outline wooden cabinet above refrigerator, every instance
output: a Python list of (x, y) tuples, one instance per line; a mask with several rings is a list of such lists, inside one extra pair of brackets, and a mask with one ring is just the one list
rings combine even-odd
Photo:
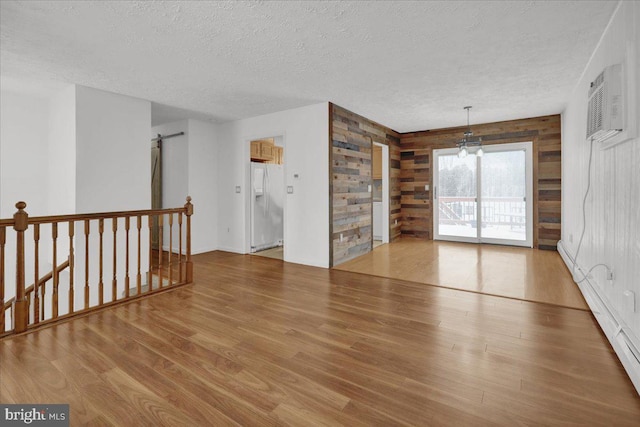
[(264, 139), (251, 141), (251, 161), (258, 162), (267, 163), (282, 164), (283, 154), (283, 148), (275, 145), (273, 138)]

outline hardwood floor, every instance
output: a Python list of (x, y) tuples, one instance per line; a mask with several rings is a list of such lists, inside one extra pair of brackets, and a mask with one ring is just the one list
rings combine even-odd
[(264, 250), (257, 252), (251, 254), (255, 256), (260, 256), (270, 258), (282, 260), (284, 259), (284, 246), (278, 246), (280, 247), (276, 247)]
[(24, 335), (0, 341), (0, 401), (4, 403), (70, 403), (72, 425), (136, 426), (141, 425), (193, 426), (332, 425), (456, 425), (636, 425), (640, 417), (640, 398), (589, 312), (346, 272), (301, 266), (262, 257), (216, 252), (194, 256), (196, 283), (171, 291)]
[(410, 238), (403, 238), (398, 241), (375, 248), (372, 252), (337, 266), (334, 269), (399, 279), (486, 294), (588, 310), (588, 306), (560, 256), (557, 252), (516, 247), (493, 245), (481, 245)]

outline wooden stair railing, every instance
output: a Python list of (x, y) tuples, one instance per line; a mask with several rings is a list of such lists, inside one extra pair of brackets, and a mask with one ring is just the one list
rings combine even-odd
[[(50, 323), (125, 302), (193, 282), (193, 265), (191, 257), (191, 218), (193, 211), (191, 197), (187, 197), (186, 204), (180, 208), (32, 217), (27, 214), (25, 201), (16, 203), (17, 210), (12, 219), (0, 219), (0, 338), (19, 333)], [(57, 267), (42, 277), (39, 273), (40, 241), (50, 228), (52, 264)], [(15, 281), (7, 293), (6, 258), (16, 262)], [(33, 267), (34, 284), (25, 288), (26, 258)], [(158, 247), (152, 245), (151, 232), (154, 224), (159, 228)], [(15, 253), (8, 251), (7, 236), (15, 237)], [(68, 251), (68, 260), (58, 265), (58, 252)], [(69, 269), (68, 283), (61, 283), (60, 272)], [(51, 293), (45, 302), (46, 283), (52, 280)], [(163, 234), (166, 230), (169, 237), (168, 248), (163, 246)], [(77, 264), (74, 247), (81, 247)], [(34, 238), (25, 242), (26, 231)], [(45, 304), (51, 305), (46, 317)], [(10, 320), (5, 314), (11, 308)], [(60, 294), (66, 291), (67, 295), (61, 299)], [(83, 231), (76, 234), (76, 228)], [(5, 301), (7, 294), (12, 296)], [(9, 234), (13, 229), (15, 236)]]
[[(46, 283), (54, 277), (54, 274), (57, 275), (59, 282), (60, 273), (70, 266), (70, 258), (64, 262), (38, 280), (37, 284), (33, 284), (25, 288), (25, 295), (28, 302), (28, 306), (31, 307), (31, 301), (33, 297), (34, 305), (33, 312), (34, 318), (33, 323), (35, 324), (39, 323), (40, 319), (44, 319), (44, 304), (40, 304), (41, 296), (44, 296), (46, 287)], [(5, 312), (12, 308), (15, 296), (4, 303), (4, 310)]]

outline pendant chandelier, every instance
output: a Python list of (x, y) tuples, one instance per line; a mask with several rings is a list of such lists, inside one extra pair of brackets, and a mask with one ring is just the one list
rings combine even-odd
[(478, 148), (474, 154), (479, 157), (483, 156), (482, 140), (481, 137), (474, 138), (470, 127), (469, 120), (469, 112), (472, 106), (467, 106), (463, 108), (467, 111), (467, 129), (464, 133), (463, 138), (457, 142), (457, 147), (459, 148), (458, 157), (462, 158), (466, 157), (469, 153), (469, 147), (473, 147), (478, 146)]

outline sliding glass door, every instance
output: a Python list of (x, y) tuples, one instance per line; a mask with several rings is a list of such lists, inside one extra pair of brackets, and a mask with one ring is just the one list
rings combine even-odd
[(488, 152), (481, 158), (482, 219), (482, 226), (480, 230), (480, 236), (484, 241), (499, 240), (522, 242), (527, 242), (527, 191), (526, 168), (526, 150), (513, 150), (507, 151)]
[(484, 146), (484, 156), (478, 156), (472, 151), (465, 158), (458, 158), (458, 148), (434, 150), (434, 239), (481, 243), (492, 243), (532, 247), (532, 165), (531, 142), (526, 143), (502, 144)]
[[(437, 227), (437, 234), (443, 236), (450, 236), (456, 240), (469, 241), (477, 238), (478, 210), (477, 197), (478, 184), (477, 179), (477, 165), (476, 156), (470, 155), (464, 158), (459, 158), (456, 150), (434, 150), (434, 157), (436, 158), (438, 175), (437, 185), (435, 189), (438, 216)], [(436, 157), (436, 152), (440, 152)]]

